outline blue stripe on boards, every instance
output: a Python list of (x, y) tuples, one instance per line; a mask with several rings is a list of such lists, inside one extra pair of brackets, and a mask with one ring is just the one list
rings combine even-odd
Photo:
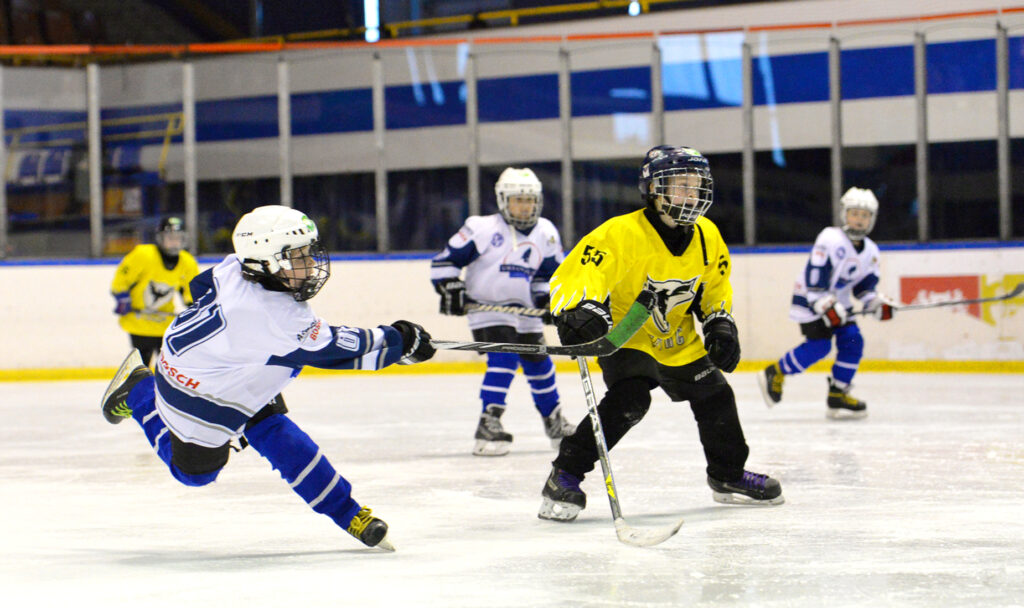
[(488, 122), (552, 119), (559, 117), (559, 95), (557, 74), (538, 74), (534, 75), (484, 79), (478, 80), (478, 118), (481, 123)]
[(650, 69), (645, 66), (637, 67), (573, 72), (570, 77), (572, 98), (572, 117), (596, 116), (623, 113), (643, 113), (651, 111), (651, 86)]
[(259, 96), (205, 101), (196, 103), (196, 142), (278, 137), (278, 112), (276, 96)]
[(236, 431), (242, 428), (251, 417), (247, 414), (233, 408), (219, 405), (205, 399), (189, 395), (173, 387), (160, 373), (155, 375), (157, 388), (164, 401), (174, 408), (189, 415), (200, 419), (206, 422), (220, 426), (230, 431)]
[(963, 41), (927, 44), (927, 74), (929, 94), (958, 93), (984, 91), (994, 91), (996, 86), (995, 43), (993, 39), (983, 40)]
[(463, 81), (440, 81), (387, 87), (385, 93), (385, 105), (386, 129), (403, 129), (466, 124), (464, 89)]
[(841, 53), (841, 74), (842, 98), (846, 100), (913, 95), (915, 86), (913, 46), (897, 46), (846, 50)]
[(324, 91), (291, 95), (291, 111), (292, 133), (295, 136), (366, 131), (373, 131), (372, 89), (347, 89), (334, 91)]

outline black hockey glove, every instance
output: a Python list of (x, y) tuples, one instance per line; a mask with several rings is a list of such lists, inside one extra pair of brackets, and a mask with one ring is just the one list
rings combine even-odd
[(542, 309), (546, 310), (540, 318), (544, 325), (553, 325), (554, 321), (553, 317), (549, 310), (550, 298), (550, 294), (545, 292), (538, 292), (533, 294), (533, 301), (536, 308)]
[(717, 311), (708, 316), (703, 323), (704, 342), (710, 361), (724, 372), (730, 373), (734, 371), (740, 359), (740, 349), (737, 328), (732, 316), (727, 311)]
[(612, 317), (608, 307), (599, 302), (591, 300), (584, 300), (577, 307), (563, 313), (554, 319), (560, 340), (563, 345), (570, 345), (590, 342), (604, 336), (612, 327)]
[(419, 325), (405, 320), (400, 320), (392, 323), (392, 327), (400, 333), (403, 343), (403, 356), (397, 363), (402, 364), (410, 364), (422, 362), (428, 360), (434, 356), (436, 350), (430, 343), (431, 335)]
[(465, 283), (461, 279), (455, 278), (448, 278), (435, 283), (435, 289), (441, 297), (440, 304), (440, 313), (447, 315), (462, 315), (466, 314), (465, 308), (466, 300), (466, 294)]

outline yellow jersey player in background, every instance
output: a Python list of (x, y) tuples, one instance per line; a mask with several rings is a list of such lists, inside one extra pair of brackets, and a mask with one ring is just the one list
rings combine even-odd
[[(673, 402), (690, 401), (707, 463), (707, 479), (716, 502), (771, 505), (784, 502), (778, 480), (744, 470), (749, 451), (738, 417), (734, 394), (722, 372), (733, 372), (740, 359), (739, 337), (733, 318), (729, 252), (715, 224), (703, 216), (712, 203), (713, 182), (707, 159), (693, 148), (660, 146), (650, 149), (641, 167), (639, 186), (646, 204), (645, 208), (609, 220), (581, 239), (552, 276), (550, 305), (562, 344), (586, 343), (602, 336), (625, 314), (643, 288), (653, 290), (658, 300), (651, 318), (619, 351), (598, 359), (608, 391), (597, 406), (609, 450), (647, 413), (651, 400), (650, 391), (660, 386)], [(571, 522), (586, 505), (586, 497), (580, 486), (583, 476), (593, 470), (598, 455), (590, 419), (585, 417), (571, 436), (564, 438), (542, 493), (541, 518)], [(696, 332), (696, 321), (701, 323), (703, 342)]]
[(132, 346), (138, 349), (146, 365), (150, 364), (151, 357), (159, 351), (163, 334), (176, 315), (174, 297), (176, 293), (180, 295), (185, 306), (193, 304), (189, 284), (198, 273), (198, 266), (194, 257), (184, 250), (187, 238), (181, 218), (171, 217), (161, 221), (153, 244), (138, 245), (124, 257), (117, 268), (110, 290), (116, 301), (115, 314), (120, 315), (119, 324), (130, 336)]

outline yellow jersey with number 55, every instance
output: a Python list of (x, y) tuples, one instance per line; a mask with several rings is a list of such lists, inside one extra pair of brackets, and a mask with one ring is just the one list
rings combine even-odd
[(707, 354), (695, 329), (694, 314), (701, 320), (714, 311), (723, 310), (731, 313), (733, 294), (730, 281), (731, 265), (728, 249), (714, 223), (703, 216), (696, 221), (692, 238), (680, 255), (673, 255), (642, 209), (635, 212), (612, 218), (581, 239), (551, 277), (551, 311), (556, 317), (587, 299), (608, 303), (615, 324), (625, 315), (645, 284), (657, 295), (657, 303), (651, 319), (623, 346), (648, 353), (664, 366), (681, 366), (695, 361)]

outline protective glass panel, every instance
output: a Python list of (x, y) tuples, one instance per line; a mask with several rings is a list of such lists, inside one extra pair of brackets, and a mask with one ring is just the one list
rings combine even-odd
[(913, 37), (905, 31), (884, 34), (875, 30), (863, 31), (842, 31), (840, 61), (841, 85), (843, 189), (856, 187), (872, 189), (879, 201), (879, 216), (870, 237), (877, 241), (916, 241), (918, 216), (916, 173), (917, 110), (914, 98), (915, 83)]
[(182, 141), (184, 128), (182, 98), (183, 68), (178, 61), (115, 68), (107, 67), (100, 69), (103, 166), (103, 255), (123, 256), (138, 244), (154, 242), (155, 233), (162, 219), (169, 216), (184, 217)]
[(822, 228), (832, 224), (832, 204), (830, 173), (831, 120), (829, 98), (828, 45), (821, 33), (811, 37), (799, 37), (786, 33), (759, 33), (752, 38), (755, 152), (756, 240), (761, 243), (811, 242)]
[(977, 38), (977, 27), (965, 30), (943, 30), (940, 35), (929, 36), (927, 48), (928, 98), (929, 235), (934, 239), (989, 238), (998, 236), (998, 209), (995, 38)]
[[(720, 32), (716, 33), (664, 36), (659, 39), (662, 65), (662, 84), (665, 113), (665, 144), (695, 147), (707, 157), (714, 180), (713, 204), (706, 214), (720, 229), (727, 244), (743, 243), (743, 209), (741, 151), (743, 146), (743, 117), (742, 32)], [(632, 180), (635, 188), (640, 162), (639, 156), (633, 163), (634, 173)]]
[(377, 249), (375, 171), (377, 159), (373, 128), (373, 56), (368, 52), (330, 51), (288, 55), (291, 115), (292, 206), (307, 213), (316, 223), (324, 245), (330, 251), (373, 251)]
[(391, 250), (439, 250), (461, 223), (466, 203), (467, 166), (469, 154), (465, 101), (465, 72), (467, 64), (467, 47), (407, 49), (381, 53), (385, 85), (385, 144), (388, 173), (388, 226)]
[(0, 257), (82, 257), (90, 255), (89, 191), (86, 84), (85, 70), (24, 68), (5, 68), (3, 72), (3, 118), (6, 152), (5, 180), (7, 224), (6, 246)]
[(278, 116), (278, 73), (276, 56), (267, 53), (234, 58), (207, 59), (195, 62), (196, 130), (196, 165), (198, 177), (199, 253), (231, 253), (230, 233), (240, 217), (257, 206), (280, 204), (280, 160)]

